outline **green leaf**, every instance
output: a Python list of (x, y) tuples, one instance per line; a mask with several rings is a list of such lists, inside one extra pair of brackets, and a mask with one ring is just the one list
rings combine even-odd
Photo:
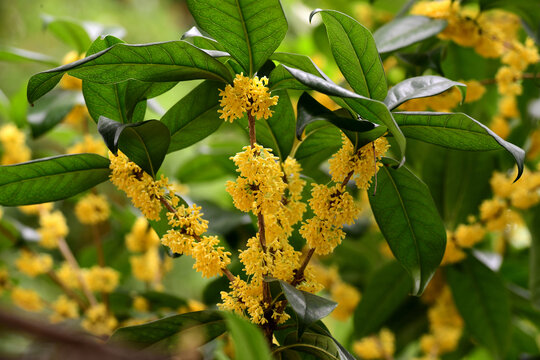
[(445, 29), (447, 25), (447, 21), (442, 19), (433, 19), (425, 16), (411, 15), (399, 17), (387, 23), (378, 29), (373, 33), (373, 37), (376, 43), (379, 53), (385, 53), (394, 51), (408, 46), (436, 35)]
[(369, 335), (379, 330), (382, 326), (407, 298), (412, 285), (409, 275), (398, 262), (393, 261), (385, 265), (376, 271), (371, 278), (362, 294), (362, 298), (355, 311), (354, 316), (354, 332), (355, 338), (361, 338)]
[(298, 289), (284, 281), (280, 280), (269, 280), (272, 281), (278, 281), (287, 300), (297, 316), (299, 325), (298, 328), (298, 335), (301, 336), (306, 328), (317, 321), (329, 315), (336, 307), (337, 303), (327, 299)]
[(370, 31), (351, 17), (340, 12), (332, 10), (325, 10), (317, 9), (312, 12), (310, 16), (310, 20), (315, 14), (320, 13), (327, 30), (328, 37), (333, 55), (337, 64), (345, 78), (357, 94), (370, 98), (382, 101), (386, 97), (387, 91), (387, 84), (385, 74), (380, 57), (373, 38)]
[(0, 49), (0, 61), (19, 62), (26, 62), (26, 61), (39, 63), (52, 66), (57, 66), (60, 64), (55, 59), (43, 54), (27, 50), (12, 47), (2, 46)]
[(220, 44), (214, 39), (201, 33), (201, 31), (195, 26), (194, 26), (182, 35), (181, 40), (190, 40), (193, 44), (199, 48), (204, 49), (221, 51), (225, 50), (221, 44)]
[(178, 297), (172, 294), (165, 293), (156, 291), (145, 291), (139, 295), (142, 296), (147, 300), (148, 300), (150, 304), (153, 309), (168, 308), (177, 309), (183, 306), (187, 305), (186, 300)]
[[(293, 145), (294, 139), (295, 116), (293, 107), (286, 89), (279, 91), (273, 91), (272, 94), (280, 97), (277, 105), (272, 107), (273, 115), (268, 119), (258, 119), (255, 123), (257, 142), (265, 147), (273, 149), (274, 154), (279, 157), (284, 162), (290, 152)], [(237, 122), (246, 130), (248, 129), (248, 120), (245, 116)]]
[(168, 128), (158, 120), (150, 120), (133, 124), (122, 124), (113, 120), (101, 116), (98, 123), (98, 130), (104, 139), (110, 151), (116, 155), (119, 148), (131, 161), (142, 167), (140, 168), (146, 172), (154, 178), (162, 163), (169, 147), (170, 135)]
[(535, 308), (540, 310), (540, 206), (537, 206), (531, 210), (531, 217), (528, 222), (528, 226), (531, 233), (531, 246), (529, 256), (529, 287), (531, 295), (531, 303)]
[(491, 351), (497, 359), (502, 359), (508, 348), (511, 335), (511, 314), (507, 291), (501, 278), (473, 256), (469, 255), (464, 261), (446, 269), (446, 277), (451, 289), (456, 306), (464, 320), (467, 329), (477, 341)]
[(394, 169), (391, 165), (396, 165), (395, 160), (383, 159), (384, 166), (380, 168), (377, 177), (377, 184), (373, 183), (368, 191), (370, 204), (375, 218), (380, 229), (396, 258), (407, 271), (413, 280), (413, 295), (420, 295), (438, 267), (444, 254), (446, 243), (446, 231), (430, 193), (429, 189), (424, 183), (405, 167)]
[(219, 99), (219, 83), (211, 81), (205, 81), (199, 85), (170, 108), (161, 119), (162, 123), (166, 125), (170, 131), (171, 135), (171, 141), (168, 152), (176, 151), (187, 147), (194, 144), (210, 135), (220, 127), (224, 120), (219, 118), (218, 108), (220, 110)]
[(226, 320), (227, 326), (235, 346), (235, 360), (250, 360), (254, 359), (267, 360), (271, 359), (267, 343), (261, 331), (258, 327), (247, 320), (239, 317), (232, 313), (223, 313)]
[(296, 127), (296, 137), (300, 140), (307, 125), (316, 121), (326, 121), (331, 123), (343, 131), (355, 146), (356, 150), (357, 149), (367, 144), (384, 135), (387, 130), (386, 126), (379, 125), (363, 120), (356, 120), (339, 116), (325, 107), (308, 94), (304, 92), (301, 96), (298, 102), (298, 117)]
[(50, 93), (38, 104), (28, 110), (27, 120), (30, 127), (33, 138), (36, 138), (44, 134), (59, 124), (78, 102), (76, 98), (81, 96), (73, 91), (58, 90)]
[(356, 360), (356, 358), (347, 351), (344, 346), (333, 337), (327, 328), (322, 321), (318, 321), (309, 328), (309, 331), (315, 332), (315, 333), (324, 335), (332, 339), (337, 347), (338, 354), (341, 360)]
[(108, 179), (109, 175), (109, 160), (96, 154), (75, 154), (71, 155), (63, 155), (40, 159), (14, 165), (0, 166), (0, 205), (7, 206), (14, 206), (34, 204), (55, 201), (65, 199), (87, 190)]
[(426, 75), (424, 76), (412, 77), (397, 84), (389, 90), (384, 102), (390, 110), (394, 109), (403, 103), (409, 100), (418, 98), (427, 97), (439, 94), (449, 89), (454, 86), (460, 86), (464, 87), (467, 85), (450, 80), (443, 77), (432, 75)]
[(211, 79), (223, 82), (231, 82), (231, 75), (226, 66), (200, 49), (185, 41), (171, 41), (166, 42), (138, 45), (118, 44), (78, 61), (39, 73), (30, 78), (27, 95), (28, 101), (32, 103), (49, 91), (59, 82), (61, 77), (66, 73), (84, 80), (106, 84), (119, 83), (130, 79), (148, 82), (170, 82), (197, 79)]
[[(270, 59), (280, 62), (280, 63), (325, 79), (331, 81), (315, 64), (309, 57), (302, 55), (290, 53), (275, 52)], [(269, 77), (269, 87), (271, 90), (284, 89), (290, 89), (309, 90), (309, 87), (306, 86), (297, 81), (284, 67), (278, 65), (271, 73)]]
[(204, 343), (208, 342), (222, 334), (226, 331), (226, 324), (222, 312), (209, 310), (194, 312), (171, 316), (139, 325), (121, 328), (117, 329), (112, 335), (108, 342), (126, 344), (139, 349), (143, 349), (162, 341), (169, 339), (176, 335), (180, 337), (184, 334), (189, 332), (197, 334)]
[(301, 83), (309, 88), (323, 93), (328, 95), (341, 97), (345, 99), (346, 103), (363, 119), (386, 126), (395, 139), (399, 147), (400, 153), (400, 157), (403, 158), (405, 151), (406, 141), (404, 136), (385, 104), (377, 100), (370, 99), (354, 93), (339, 86), (332, 82), (318, 77), (298, 69), (291, 68), (283, 65), (282, 66), (288, 71)]
[(518, 167), (518, 174), (515, 180), (519, 179), (523, 171), (523, 167), (525, 152), (520, 148), (515, 145), (504, 140), (486, 126), (467, 115), (462, 113), (409, 112), (394, 112), (394, 117), (399, 125), (405, 136), (452, 149), (472, 151), (487, 151), (504, 149), (513, 156)]
[(187, 0), (190, 11), (200, 28), (207, 32), (210, 36), (217, 40), (232, 57), (237, 60), (247, 74), (251, 76), (260, 68), (280, 44), (287, 31), (287, 22), (279, 0)]
[(300, 163), (304, 173), (306, 173), (313, 169), (317, 169), (321, 163), (327, 159), (341, 148), (342, 142), (340, 130), (334, 126), (330, 124), (320, 122), (316, 122), (309, 125), (306, 129), (305, 135), (297, 150), (294, 154), (294, 156)]
[(293, 350), (314, 355), (316, 359), (329, 360), (340, 360), (338, 349), (333, 339), (325, 335), (308, 332), (305, 332), (299, 340), (297, 338), (295, 333), (293, 332), (286, 338), (284, 346), (280, 346), (273, 350), (272, 354), (275, 358), (276, 354), (277, 354), (287, 350)]
[(47, 15), (42, 15), (42, 19), (44, 24), (44, 28), (46, 28), (67, 45), (72, 48), (76, 49), (79, 54), (84, 53), (88, 48), (92, 42), (85, 28), (78, 22), (66, 19), (62, 19)]

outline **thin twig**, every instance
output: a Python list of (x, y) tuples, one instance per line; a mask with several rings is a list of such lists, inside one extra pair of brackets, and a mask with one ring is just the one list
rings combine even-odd
[(296, 272), (293, 280), (291, 283), (291, 285), (295, 286), (299, 284), (303, 279), (304, 281), (304, 273), (306, 268), (315, 252), (315, 248), (311, 248), (306, 255), (301, 265)]

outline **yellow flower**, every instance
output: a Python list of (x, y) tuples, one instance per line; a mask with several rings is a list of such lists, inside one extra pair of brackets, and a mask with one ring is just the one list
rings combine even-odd
[(222, 269), (228, 266), (230, 262), (230, 252), (226, 252), (222, 246), (215, 246), (219, 244), (219, 240), (217, 236), (203, 236), (201, 240), (193, 244), (192, 255), (195, 260), (193, 267), (196, 271), (201, 272), (203, 277), (212, 277), (218, 275), (222, 275)]
[(40, 228), (37, 230), (41, 237), (39, 244), (44, 247), (50, 249), (58, 247), (58, 239), (66, 237), (68, 233), (68, 229), (65, 218), (61, 212), (57, 210), (57, 211), (41, 213), (39, 218)]
[(49, 316), (50, 321), (54, 323), (63, 321), (67, 319), (75, 319), (79, 317), (79, 309), (77, 304), (75, 301), (71, 300), (65, 295), (60, 295), (55, 302), (51, 304), (52, 310), (55, 312)]
[(81, 323), (82, 327), (88, 331), (98, 336), (110, 335), (117, 326), (118, 322), (115, 317), (107, 313), (106, 306), (101, 303), (96, 305), (89, 308), (85, 313), (85, 317)]
[(133, 308), (138, 311), (141, 312), (148, 312), (148, 311), (150, 308), (150, 304), (148, 300), (145, 297), (141, 296), (136, 296), (133, 301)]
[(13, 124), (5, 124), (0, 129), (0, 141), (3, 151), (2, 156), (0, 161), (2, 165), (9, 165), (29, 161), (31, 157), (31, 151), (26, 145), (26, 135)]
[(352, 224), (358, 216), (360, 210), (351, 195), (343, 188), (341, 184), (337, 184), (330, 188), (322, 184), (317, 184), (313, 186), (311, 193), (312, 197), (309, 201), (309, 204), (316, 216), (329, 222), (329, 224), (336, 226), (341, 226), (344, 224)]
[(503, 117), (499, 116), (495, 116), (492, 121), (490, 125), (490, 129), (502, 138), (506, 139), (510, 133), (510, 127), (507, 120)]
[(233, 82), (233, 86), (227, 85), (224, 90), (220, 90), (220, 96), (223, 98), (219, 101), (222, 109), (218, 110), (221, 118), (232, 123), (234, 119), (242, 118), (244, 113), (248, 112), (257, 119), (263, 118), (267, 119), (272, 116), (272, 112), (269, 107), (277, 104), (278, 96), (270, 97), (269, 89), (265, 86), (268, 82), (266, 76), (260, 79), (256, 76), (251, 79), (240, 74), (237, 74)]
[(511, 67), (503, 66), (497, 72), (495, 77), (497, 84), (498, 88), (498, 92), (502, 95), (506, 95), (510, 96), (515, 95), (520, 95), (522, 92), (522, 87), (520, 83), (522, 75), (521, 71), (519, 71)]
[(340, 226), (334, 226), (326, 220), (315, 217), (308, 220), (301, 226), (300, 233), (307, 243), (309, 247), (315, 249), (315, 253), (319, 255), (326, 255), (332, 252), (336, 246), (340, 244), (344, 238), (345, 234)]
[(38, 312), (44, 308), (44, 304), (38, 293), (32, 290), (28, 289), (24, 289), (19, 287), (14, 287), (11, 293), (11, 299), (15, 305), (27, 311)]
[(108, 267), (102, 267), (95, 265), (89, 269), (85, 269), (83, 273), (84, 278), (90, 290), (93, 291), (110, 293), (110, 292), (114, 291), (118, 284), (120, 275), (118, 271)]
[(77, 143), (67, 149), (66, 152), (67, 154), (86, 153), (94, 153), (99, 155), (106, 156), (107, 152), (107, 148), (104, 142), (100, 139), (94, 139), (90, 134), (85, 134), (82, 142)]
[(56, 270), (56, 275), (65, 286), (71, 289), (80, 289), (80, 282), (75, 269), (67, 262), (63, 262), (60, 267), (60, 268)]
[(469, 248), (473, 246), (484, 238), (486, 232), (482, 225), (478, 224), (466, 225), (460, 224), (455, 231), (455, 234), (454, 234), (456, 242), (460, 247), (465, 248)]
[(486, 89), (479, 81), (475, 80), (472, 80), (468, 81), (461, 81), (467, 85), (467, 90), (465, 99), (465, 103), (475, 102), (476, 101), (480, 100), (483, 96), (486, 90)]
[(141, 255), (135, 256), (130, 256), (129, 260), (131, 265), (132, 273), (134, 277), (141, 281), (148, 282), (153, 282), (159, 279), (160, 273), (160, 259), (158, 249), (157, 247), (153, 247)]
[(129, 251), (134, 252), (145, 252), (154, 247), (158, 245), (160, 240), (156, 233), (152, 228), (148, 222), (144, 217), (137, 218), (132, 227), (130, 233), (127, 234), (125, 238), (126, 245)]
[(364, 359), (384, 359), (392, 357), (395, 351), (395, 336), (390, 330), (383, 328), (379, 333), (379, 334), (364, 338), (353, 343), (353, 351), (359, 356)]
[[(74, 125), (75, 127), (85, 123), (86, 119), (90, 116), (88, 110), (86, 106), (82, 104), (77, 104), (72, 107), (70, 112), (66, 115), (62, 121), (66, 124)], [(80, 151), (80, 149), (87, 146), (93, 148), (97, 150), (101, 150), (98, 144), (92, 140), (92, 143), (83, 144), (79, 144), (75, 145), (71, 151), (68, 150), (69, 153), (74, 153), (85, 152), (87, 151)], [(85, 139), (87, 138), (92, 139), (90, 135), (85, 135)], [(74, 147), (77, 146), (77, 148)]]
[(499, 101), (499, 109), (500, 115), (506, 118), (515, 118), (520, 116), (519, 109), (518, 111), (517, 105), (516, 96), (512, 95), (506, 95), (508, 96), (503, 96)]
[(450, 232), (447, 231), (447, 239), (445, 252), (442, 260), (440, 265), (446, 265), (456, 263), (461, 261), (465, 259), (466, 255), (460, 248), (457, 244), (454, 235)]
[[(60, 88), (68, 90), (82, 90), (82, 80), (79, 79), (67, 74), (65, 74), (60, 81)], [(79, 54), (75, 51), (71, 51), (66, 54), (62, 60), (62, 64), (65, 65), (76, 61), (84, 58), (86, 54)]]
[(79, 221), (83, 224), (91, 225), (100, 223), (108, 219), (110, 215), (110, 209), (106, 199), (103, 195), (98, 195), (90, 193), (82, 198), (78, 201), (75, 207), (75, 213)]
[(26, 250), (23, 250), (20, 255), (20, 256), (15, 262), (17, 269), (22, 272), (31, 277), (34, 277), (38, 275), (43, 274), (51, 270), (53, 264), (53, 260), (51, 256), (47, 254), (36, 254)]
[(338, 303), (337, 307), (334, 310), (331, 314), (336, 319), (343, 321), (347, 320), (353, 313), (361, 298), (359, 291), (354, 287), (342, 282), (338, 282), (330, 289), (331, 296), (334, 301)]
[(30, 215), (38, 215), (42, 213), (46, 213), (51, 211), (53, 208), (53, 203), (49, 202), (50, 203), (35, 204), (31, 205), (19, 206), (18, 209), (25, 214)]

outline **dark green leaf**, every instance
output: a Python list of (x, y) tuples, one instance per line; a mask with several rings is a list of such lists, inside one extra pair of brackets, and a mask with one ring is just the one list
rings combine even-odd
[(198, 28), (194, 26), (182, 35), (181, 40), (190, 40), (193, 44), (199, 48), (211, 50), (224, 51), (224, 47), (214, 39), (201, 33), (201, 32)]
[(36, 74), (30, 78), (27, 95), (31, 104), (53, 88), (60, 80), (63, 74), (67, 72), (71, 75), (82, 79), (105, 84), (119, 83), (130, 79), (149, 82), (170, 82), (197, 79), (211, 79), (223, 82), (231, 82), (231, 75), (226, 66), (203, 51), (184, 41), (172, 41), (167, 42), (139, 45), (118, 44), (78, 61)]
[(374, 216), (380, 229), (396, 258), (407, 271), (413, 280), (413, 295), (420, 295), (438, 267), (444, 254), (446, 243), (446, 231), (430, 193), (429, 189), (424, 183), (405, 167), (394, 169), (391, 165), (397, 165), (394, 160), (383, 159), (384, 166), (380, 168), (377, 177), (377, 186), (374, 182), (368, 191), (370, 203)]
[[(275, 52), (270, 59), (280, 62), (280, 63), (306, 72), (316, 76), (321, 77), (329, 81), (331, 81), (313, 62), (309, 57), (302, 55), (291, 53)], [(293, 89), (308, 90), (308, 87), (298, 82), (291, 74), (291, 73), (281, 66), (277, 66), (272, 72), (269, 77), (269, 85), (270, 89)]]
[(236, 175), (236, 168), (233, 162), (229, 158), (230, 155), (210, 154), (199, 153), (193, 158), (187, 161), (183, 162), (176, 172), (176, 178), (182, 183), (197, 183), (214, 180), (227, 175)]
[(56, 60), (46, 55), (27, 50), (11, 47), (6, 47), (2, 46), (0, 49), (0, 61), (19, 62), (23, 62), (27, 61), (39, 63), (51, 66), (57, 66), (60, 64)]
[(306, 327), (327, 316), (334, 310), (337, 305), (337, 303), (322, 297), (303, 291), (297, 289), (293, 286), (284, 281), (277, 280), (279, 283), (287, 300), (297, 316), (299, 324), (298, 329), (298, 335), (301, 337)]
[(46, 28), (67, 45), (72, 48), (76, 49), (79, 54), (84, 53), (88, 48), (92, 42), (86, 29), (79, 23), (72, 20), (56, 18), (48, 15), (42, 15), (44, 26)]
[(406, 299), (411, 289), (412, 284), (409, 276), (400, 264), (396, 262), (391, 262), (380, 268), (371, 278), (362, 294), (362, 298), (354, 314), (354, 334), (356, 338), (361, 338), (369, 335), (379, 330), (385, 322)]
[(121, 328), (115, 331), (109, 340), (110, 343), (124, 343), (140, 349), (146, 348), (159, 342), (170, 338), (176, 335), (180, 336), (185, 332), (194, 332), (201, 337), (203, 342), (205, 343), (217, 337), (226, 331), (226, 327), (225, 320), (222, 313), (218, 311), (206, 310), (204, 311), (194, 312), (176, 315), (149, 322), (145, 324)]
[(342, 144), (341, 131), (333, 125), (320, 122), (315, 122), (307, 127), (304, 138), (303, 139), (294, 155), (294, 157), (300, 162), (304, 172), (318, 168), (320, 164), (340, 149)]
[(386, 97), (387, 91), (387, 84), (385, 74), (379, 54), (376, 47), (375, 42), (369, 30), (349, 16), (337, 11), (331, 10), (323, 10), (317, 9), (310, 14), (310, 20), (315, 14), (320, 13), (326, 28), (332, 52), (335, 60), (345, 78), (357, 94), (373, 99), (382, 101)]
[(473, 256), (469, 255), (463, 262), (447, 268), (446, 277), (451, 289), (456, 306), (464, 320), (468, 330), (479, 343), (483, 345), (493, 353), (497, 359), (502, 359), (508, 348), (511, 335), (511, 314), (507, 291), (501, 278)]
[(305, 332), (298, 341), (295, 333), (290, 333), (284, 345), (273, 350), (272, 354), (275, 356), (279, 353), (288, 349), (310, 354), (314, 355), (316, 359), (329, 360), (340, 360), (338, 349), (333, 339), (325, 335), (308, 332)]
[[(284, 161), (290, 153), (294, 140), (295, 115), (287, 90), (273, 91), (271, 94), (279, 96), (278, 104), (271, 109), (275, 112), (269, 119), (258, 119), (255, 123), (257, 142), (266, 147), (273, 149), (274, 154)], [(245, 117), (237, 121), (243, 128), (247, 130), (248, 126), (247, 118)]]
[(78, 94), (72, 91), (66, 91), (60, 90), (49, 94), (38, 104), (28, 110), (28, 115), (27, 119), (34, 139), (44, 134), (59, 124), (78, 102), (77, 100)]
[(311, 326), (309, 330), (318, 334), (324, 335), (332, 339), (337, 347), (338, 352), (340, 360), (356, 360), (356, 358), (347, 351), (347, 349), (331, 335), (328, 329), (322, 321), (318, 321)]
[(362, 119), (386, 126), (391, 133), (395, 138), (400, 150), (400, 157), (403, 158), (405, 151), (406, 141), (404, 136), (385, 104), (379, 101), (367, 98), (354, 93), (339, 86), (332, 82), (303, 71), (281, 65), (288, 71), (301, 83), (309, 88), (331, 96), (335, 96), (344, 98), (346, 102)]
[(15, 206), (42, 203), (65, 199), (87, 190), (108, 179), (109, 175), (109, 160), (96, 154), (75, 154), (73, 155), (63, 155), (40, 159), (14, 165), (0, 166), (0, 205), (7, 206)]
[(515, 145), (504, 140), (483, 124), (463, 113), (408, 112), (394, 112), (394, 117), (405, 135), (405, 136), (452, 149), (474, 151), (484, 151), (504, 149), (511, 154), (514, 158), (518, 167), (518, 173), (516, 180), (520, 177), (523, 171), (523, 167), (525, 152), (520, 148)]
[(529, 287), (531, 295), (531, 302), (534, 307), (540, 310), (540, 206), (537, 206), (532, 209), (532, 217), (528, 222), (531, 235), (531, 242), (532, 240), (529, 256), (530, 256), (529, 265)]
[(426, 39), (436, 35), (445, 29), (447, 25), (447, 21), (442, 19), (433, 19), (425, 16), (409, 15), (410, 16), (399, 17), (387, 23), (375, 31), (373, 34), (379, 53), (385, 53), (397, 50)]
[(186, 300), (178, 297), (174, 295), (156, 291), (147, 291), (140, 294), (142, 296), (147, 300), (148, 300), (152, 308), (155, 309), (166, 308), (177, 309), (183, 306), (187, 305)]
[(205, 81), (195, 88), (168, 110), (161, 120), (169, 129), (171, 134), (171, 143), (168, 151), (170, 152), (182, 149), (191, 145), (205, 138), (219, 128), (225, 120), (219, 118), (218, 108), (220, 110), (219, 101), (219, 83), (209, 81)]
[(227, 325), (229, 331), (235, 346), (235, 359), (240, 360), (250, 360), (254, 359), (267, 360), (271, 359), (267, 343), (261, 331), (258, 327), (247, 320), (239, 317), (232, 313), (224, 313)]
[(390, 110), (409, 100), (417, 98), (427, 97), (439, 94), (449, 89), (454, 86), (460, 86), (465, 87), (465, 84), (464, 84), (447, 79), (443, 77), (432, 75), (426, 75), (424, 76), (412, 77), (397, 84), (389, 90), (384, 102)]
[(133, 124), (123, 124), (105, 117), (100, 117), (98, 124), (98, 130), (104, 139), (110, 151), (117, 155), (118, 148), (132, 161), (141, 167), (146, 172), (154, 178), (162, 163), (169, 147), (170, 135), (168, 128), (158, 120), (150, 120)]
[(247, 74), (251, 76), (260, 68), (280, 44), (287, 31), (287, 22), (279, 0), (187, 0), (188, 6), (198, 25), (212, 37), (217, 40), (232, 57), (237, 60)]
[(298, 102), (297, 120), (296, 129), (296, 137), (300, 140), (307, 125), (316, 121), (327, 121), (343, 130), (357, 149), (371, 142), (385, 134), (387, 130), (386, 126), (382, 126), (363, 120), (356, 120), (338, 116), (318, 102), (307, 93), (303, 93)]

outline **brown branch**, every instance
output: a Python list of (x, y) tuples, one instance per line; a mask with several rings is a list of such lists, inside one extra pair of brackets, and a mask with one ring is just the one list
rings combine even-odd
[(255, 119), (251, 113), (251, 111), (249, 111), (247, 112), (248, 118), (249, 131), (250, 145), (253, 147), (256, 142), (256, 136), (255, 123)]
[(306, 268), (315, 252), (315, 248), (311, 248), (306, 255), (301, 265), (297, 270), (294, 277), (293, 282), (292, 280), (291, 285), (296, 286), (304, 280), (304, 273)]
[(84, 310), (88, 308), (88, 304), (84, 302), (82, 298), (76, 293), (66, 286), (62, 281), (53, 271), (50, 270), (45, 274), (62, 289), (65, 294), (75, 301), (76, 301), (80, 308)]

